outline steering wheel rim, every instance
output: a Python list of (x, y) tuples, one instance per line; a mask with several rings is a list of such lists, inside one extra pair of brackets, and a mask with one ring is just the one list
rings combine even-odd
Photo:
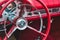
[[(50, 23), (51, 16), (50, 16), (47, 6), (41, 0), (35, 0), (42, 4), (44, 7), (47, 13), (47, 18), (48, 18), (48, 25), (47, 26), (46, 36), (42, 40), (46, 40), (47, 37), (49, 33), (50, 30), (50, 26), (51, 24)], [(5, 9), (11, 2), (13, 2), (14, 0), (11, 0), (6, 3), (5, 7), (2, 8), (0, 12), (0, 17)], [(7, 40), (7, 37), (5, 36), (4, 40)], [(13, 26), (14, 27), (14, 26)], [(13, 28), (14, 29), (14, 28)], [(8, 34), (9, 34), (9, 33)]]
[(49, 11), (47, 7), (44, 2), (40, 0), (35, 0), (42, 4), (43, 7), (44, 5), (45, 11), (46, 9), (48, 19), (48, 23), (47, 28), (48, 26), (46, 33), (46, 37), (45, 37), (41, 40), (46, 40), (47, 37), (49, 33), (51, 25), (51, 21), (50, 23), (51, 17)]

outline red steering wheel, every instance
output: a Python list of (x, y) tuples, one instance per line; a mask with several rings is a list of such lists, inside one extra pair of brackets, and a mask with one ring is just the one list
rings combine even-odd
[[(5, 36), (3, 40), (8, 40), (8, 38), (11, 36), (12, 33), (14, 32), (16, 29), (20, 29), (21, 30), (25, 29), (26, 27), (23, 28), (21, 29), (18, 27), (19, 22), (21, 22), (22, 19), (26, 23), (26, 26), (28, 26), (28, 28), (43, 36), (44, 36), (42, 40), (46, 40), (47, 37), (49, 33), (51, 24), (50, 24), (50, 19), (51, 19), (50, 13), (49, 12), (47, 6), (41, 0), (35, 0), (38, 1), (39, 3), (42, 4), (43, 7), (44, 7), (47, 13), (47, 18), (48, 18), (48, 25), (47, 25), (47, 30), (46, 30), (46, 33), (39, 32), (38, 30), (35, 29), (35, 28), (33, 28), (27, 25), (28, 23), (26, 23), (27, 21), (26, 20), (29, 20), (29, 18), (26, 18), (26, 19), (25, 18), (20, 18), (20, 19), (18, 19), (16, 24), (17, 24), (17, 27), (13, 25), (9, 32), (7, 33), (7, 36)], [(2, 14), (5, 9), (10, 3), (13, 2), (14, 0), (10, 0), (8, 2), (6, 2), (6, 5), (0, 10), (0, 16), (2, 16)], [(28, 0), (28, 3), (30, 1), (31, 2), (31, 0)], [(7, 37), (7, 36), (9, 36)], [(32, 20), (32, 19), (31, 20)]]

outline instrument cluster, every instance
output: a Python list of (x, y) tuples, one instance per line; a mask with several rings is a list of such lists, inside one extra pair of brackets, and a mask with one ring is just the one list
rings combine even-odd
[(21, 2), (17, 2), (15, 1), (11, 3), (10, 3), (4, 11), (2, 15), (4, 20), (5, 19), (7, 18), (9, 21), (15, 20), (14, 19), (19, 16), (20, 10), (19, 8), (20, 4), (19, 3)]

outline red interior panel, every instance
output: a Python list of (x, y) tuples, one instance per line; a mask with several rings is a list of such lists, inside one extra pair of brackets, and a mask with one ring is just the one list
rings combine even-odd
[[(60, 7), (60, 0), (42, 0), (47, 6), (51, 8), (54, 7)], [(39, 4), (41, 3), (39, 3), (35, 0), (27, 0), (29, 3), (38, 8), (42, 8), (43, 7)]]

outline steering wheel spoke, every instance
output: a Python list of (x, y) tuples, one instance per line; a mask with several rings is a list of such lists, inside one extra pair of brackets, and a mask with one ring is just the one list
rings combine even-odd
[(27, 10), (26, 7), (24, 7), (24, 11), (26, 14)]
[(28, 28), (37, 33), (45, 37), (47, 35), (43, 33), (32, 27), (28, 26)]
[(4, 39), (8, 39), (14, 32), (14, 31), (18, 28), (13, 25), (9, 31), (10, 32), (6, 33), (6, 37), (5, 35)]

